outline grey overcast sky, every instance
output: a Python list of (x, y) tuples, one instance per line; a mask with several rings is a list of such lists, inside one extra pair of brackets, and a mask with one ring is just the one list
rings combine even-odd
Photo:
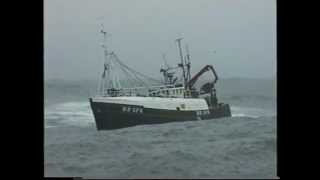
[(178, 49), (174, 40), (179, 37), (184, 37), (181, 43), (187, 43), (190, 50), (193, 74), (206, 64), (213, 64), (221, 78), (238, 77), (261, 78), (276, 77), (276, 0), (270, 0), (44, 0), (44, 57), (45, 79), (59, 78), (68, 79), (97, 79), (103, 69), (103, 52), (101, 47), (102, 37), (100, 33), (100, 22), (104, 22), (106, 31), (111, 34), (108, 38), (108, 47), (115, 52), (122, 61), (138, 71), (154, 77), (160, 77), (159, 70), (163, 62), (161, 53), (165, 53), (169, 64), (176, 65), (179, 61)]

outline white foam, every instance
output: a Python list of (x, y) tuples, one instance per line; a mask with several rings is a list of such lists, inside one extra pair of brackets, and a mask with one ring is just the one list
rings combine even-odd
[(236, 112), (236, 114), (232, 114), (232, 117), (244, 117), (257, 118), (261, 116), (254, 116), (246, 114), (240, 113), (237, 114)]
[(245, 107), (231, 106), (231, 110), (233, 118), (234, 117), (246, 117), (257, 118), (263, 116), (273, 116), (274, 114), (275, 113), (271, 110), (267, 109), (254, 108), (250, 107)]
[(57, 126), (52, 126), (46, 125), (45, 128), (52, 128)]
[(89, 102), (68, 102), (66, 103), (58, 104), (45, 109), (45, 114), (46, 128), (51, 127), (56, 127), (49, 124), (52, 123), (64, 125), (79, 126), (90, 126), (94, 121), (93, 114), (92, 114)]

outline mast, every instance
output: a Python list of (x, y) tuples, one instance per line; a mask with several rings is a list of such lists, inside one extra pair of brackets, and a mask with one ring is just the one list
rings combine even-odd
[(109, 64), (107, 62), (107, 55), (106, 40), (106, 31), (104, 31), (104, 26), (105, 25), (101, 24), (102, 28), (100, 31), (101, 34), (102, 32), (103, 36), (103, 42), (102, 47), (104, 50), (104, 70), (102, 76), (101, 89), (102, 87), (101, 92), (103, 96), (104, 94), (105, 84), (106, 70), (108, 73), (108, 78), (109, 76)]
[(167, 84), (168, 82), (168, 76), (167, 72), (169, 69), (169, 67), (166, 61), (165, 55), (166, 54), (162, 53), (162, 57), (164, 62), (165, 67), (160, 69), (160, 72), (162, 72), (164, 77), (164, 83)]
[(187, 80), (188, 82), (191, 78), (190, 68), (191, 69), (190, 57), (188, 45), (186, 43), (186, 47), (185, 45), (187, 56), (186, 54), (186, 59), (187, 73)]
[(179, 38), (175, 40), (178, 42), (178, 46), (181, 60), (181, 63), (177, 65), (182, 68), (183, 73), (184, 85), (185, 87), (186, 81), (186, 76), (184, 66), (185, 66), (184, 63), (182, 51), (181, 46), (181, 40), (184, 38)]

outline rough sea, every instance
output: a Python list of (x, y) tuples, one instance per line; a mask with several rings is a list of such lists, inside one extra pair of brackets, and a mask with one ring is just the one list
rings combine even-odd
[(45, 82), (45, 104), (44, 108), (45, 114), (44, 165), (45, 177), (72, 177), (95, 178), (276, 178), (277, 159), (276, 134), (277, 115), (276, 110), (276, 81), (271, 79), (221, 79), (216, 85), (219, 102), (230, 103), (233, 117), (198, 121), (177, 122), (155, 125), (143, 125), (116, 130), (102, 131), (96, 131), (93, 115), (89, 105), (88, 97), (94, 94), (96, 87), (96, 81), (75, 81), (49, 80)]

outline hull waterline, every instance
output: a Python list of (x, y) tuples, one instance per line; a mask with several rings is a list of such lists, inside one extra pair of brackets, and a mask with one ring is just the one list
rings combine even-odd
[(138, 125), (149, 124), (157, 124), (173, 122), (177, 122), (197, 120), (207, 120), (217, 118), (226, 117), (230, 117), (231, 113), (230, 108), (228, 104), (220, 104), (213, 108), (209, 108), (202, 110), (194, 110), (164, 109), (150, 108), (139, 105), (126, 104), (116, 103), (100, 102), (96, 102), (91, 98), (89, 98), (90, 104), (94, 117), (96, 125), (97, 130), (109, 130), (130, 127)]

